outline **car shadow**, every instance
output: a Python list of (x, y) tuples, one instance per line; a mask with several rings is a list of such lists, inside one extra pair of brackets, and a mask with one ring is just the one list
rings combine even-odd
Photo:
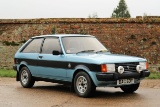
[[(119, 91), (115, 90), (117, 91), (107, 90), (106, 92), (105, 88), (103, 91), (99, 90), (96, 90), (95, 94), (94, 95), (95, 98), (113, 98), (126, 97), (132, 97), (130, 96), (134, 97), (138, 97), (140, 95), (136, 93), (124, 93), (123, 91)], [(107, 88), (106, 87), (106, 89), (107, 89)], [(113, 87), (113, 89), (114, 89), (114, 88)]]
[(71, 89), (71, 87), (66, 85), (60, 84), (55, 84), (53, 85), (39, 86), (35, 86), (31, 88), (36, 89), (38, 89), (50, 91), (64, 92), (72, 92)]
[[(91, 98), (108, 98), (106, 99), (110, 98), (108, 99), (113, 98), (128, 97), (136, 98), (141, 96), (137, 93), (129, 93), (131, 94), (127, 93), (122, 92), (124, 91), (116, 90), (112, 90), (112, 88), (108, 89), (107, 87), (102, 89), (97, 88), (95, 92), (93, 94)], [(67, 94), (66, 95), (76, 96), (75, 92), (71, 89), (71, 87), (66, 85), (60, 84), (55, 84), (57, 85), (53, 84), (55, 85), (38, 86), (35, 86), (31, 89), (35, 89), (42, 90), (49, 92), (47, 91), (59, 93), (63, 93), (63, 95)]]

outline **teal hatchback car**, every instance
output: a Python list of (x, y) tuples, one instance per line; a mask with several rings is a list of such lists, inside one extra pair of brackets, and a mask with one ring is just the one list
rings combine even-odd
[(88, 97), (94, 94), (96, 87), (120, 87), (124, 92), (128, 93), (132, 93), (138, 89), (141, 80), (150, 75), (150, 72), (146, 69), (148, 69), (148, 64), (146, 59), (137, 57), (129, 56), (122, 55), (112, 54), (93, 36), (89, 35), (67, 34), (58, 34), (54, 35), (48, 35), (36, 36), (29, 39), (16, 53), (14, 59), (15, 63), (13, 67), (17, 74), (16, 80), (19, 81), (24, 88), (29, 88), (33, 86), (36, 81), (43, 81), (61, 83), (65, 84), (69, 84), (74, 89), (78, 96), (83, 97)]

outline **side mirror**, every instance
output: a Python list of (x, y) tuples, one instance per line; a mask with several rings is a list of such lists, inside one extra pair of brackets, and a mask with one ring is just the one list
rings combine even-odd
[(63, 53), (58, 52), (60, 51), (54, 50), (53, 50), (52, 54), (55, 55), (59, 55)]

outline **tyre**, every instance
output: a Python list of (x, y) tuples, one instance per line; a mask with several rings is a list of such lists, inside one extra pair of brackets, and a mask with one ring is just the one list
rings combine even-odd
[(83, 98), (89, 97), (94, 94), (94, 92), (96, 88), (96, 87), (88, 75), (89, 74), (87, 74), (84, 72), (80, 72), (78, 73), (77, 73), (74, 79), (74, 89), (77, 95), (81, 97), (85, 97)]
[(21, 85), (25, 88), (29, 88), (33, 87), (33, 86), (35, 82), (28, 68), (27, 67), (23, 67), (20, 71), (20, 76), (19, 74), (20, 78), (20, 81)]
[(140, 84), (140, 83), (131, 85), (122, 86), (120, 87), (122, 91), (124, 91), (126, 93), (132, 93), (138, 89)]

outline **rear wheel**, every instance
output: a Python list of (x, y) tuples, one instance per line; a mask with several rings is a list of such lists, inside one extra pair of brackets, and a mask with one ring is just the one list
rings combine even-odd
[(20, 80), (21, 84), (24, 88), (29, 88), (33, 87), (33, 86), (35, 82), (28, 68), (27, 67), (23, 67), (20, 71), (20, 75), (18, 76), (20, 76)]
[(136, 84), (135, 84), (123, 86), (120, 87), (122, 91), (124, 91), (126, 93), (132, 93), (138, 89), (140, 84), (140, 83)]
[(78, 73), (77, 73), (74, 79), (74, 89), (78, 96), (83, 97), (89, 97), (94, 94), (93, 92), (95, 91), (96, 87), (93, 83), (89, 76), (87, 76), (89, 75), (84, 72), (80, 72)]

